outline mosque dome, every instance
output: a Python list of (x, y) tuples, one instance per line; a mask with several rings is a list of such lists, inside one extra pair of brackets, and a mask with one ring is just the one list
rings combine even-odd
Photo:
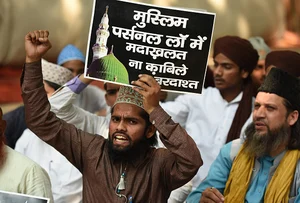
[(92, 63), (89, 68), (87, 73), (89, 77), (94, 77), (105, 80), (110, 81), (126, 84), (129, 84), (129, 76), (126, 67), (115, 57), (113, 53), (108, 54), (108, 55), (94, 61)]

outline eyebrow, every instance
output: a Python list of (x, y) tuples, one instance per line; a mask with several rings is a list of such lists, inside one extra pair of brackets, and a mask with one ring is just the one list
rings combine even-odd
[[(124, 116), (125, 121), (127, 119), (135, 120), (139, 120), (140, 117)], [(116, 117), (120, 118), (123, 116), (117, 115), (113, 115), (110, 117)]]
[(260, 105), (268, 106), (277, 107), (278, 105), (274, 103), (264, 103), (262, 104), (261, 102), (255, 101), (254, 104), (255, 105), (259, 104)]
[(218, 62), (214, 60), (214, 64), (215, 63), (222, 65), (235, 65), (233, 63), (229, 62)]

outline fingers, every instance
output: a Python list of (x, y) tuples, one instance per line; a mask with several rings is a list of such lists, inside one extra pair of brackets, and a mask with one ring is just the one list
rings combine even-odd
[(136, 85), (136, 87), (133, 87), (133, 89), (142, 95), (144, 99), (143, 100), (144, 108), (146, 111), (146, 112), (150, 114), (158, 105), (159, 107), (159, 97), (160, 87), (156, 80), (151, 76), (149, 75), (144, 74), (140, 74), (139, 77), (139, 79), (135, 81), (132, 81), (131, 85)]
[(224, 201), (224, 197), (219, 191), (219, 190), (213, 187), (210, 188), (211, 190), (214, 194), (214, 195), (218, 197), (218, 199), (219, 199), (223, 202)]
[(216, 203), (223, 203), (224, 201), (224, 197), (216, 188), (210, 187), (212, 188), (207, 188), (203, 191), (200, 201), (202, 203), (211, 203), (209, 202)]
[(36, 37), (34, 33), (35, 32), (30, 32), (25, 36), (25, 40), (27, 41), (31, 41), (35, 43), (36, 39)]
[(160, 86), (157, 82), (152, 76), (144, 74), (140, 74), (139, 77), (139, 79), (135, 81), (134, 82), (133, 80), (131, 84), (138, 86), (142, 88), (142, 91), (146, 91), (150, 90), (150, 88), (159, 90), (160, 92)]
[(41, 58), (52, 46), (48, 38), (49, 36), (49, 32), (46, 30), (34, 30), (36, 31), (29, 32), (25, 37), (25, 45), (26, 57), (25, 62), (28, 63), (40, 60)]
[(26, 40), (30, 40), (33, 44), (39, 44), (48, 42), (49, 31), (45, 30), (34, 30), (36, 31), (29, 32), (25, 37)]

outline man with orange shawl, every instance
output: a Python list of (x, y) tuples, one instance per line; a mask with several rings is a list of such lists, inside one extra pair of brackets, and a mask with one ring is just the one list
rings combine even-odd
[(190, 194), (187, 200), (188, 203), (201, 202), (232, 202), (236, 203), (245, 202), (264, 202), (268, 203), (281, 202), (287, 203), (300, 201), (300, 164), (299, 160), (300, 156), (300, 122), (299, 118), (300, 106), (300, 80), (279, 68), (272, 68), (266, 79), (258, 91), (253, 112), (253, 123), (250, 124), (245, 131), (246, 139), (243, 144), (239, 138), (225, 145), (221, 150), (219, 155), (212, 165), (206, 179), (199, 185), (197, 189)]

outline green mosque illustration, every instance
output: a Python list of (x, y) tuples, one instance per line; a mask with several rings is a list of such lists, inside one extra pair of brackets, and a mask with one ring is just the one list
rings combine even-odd
[(126, 68), (117, 58), (113, 53), (113, 47), (108, 55), (107, 41), (110, 34), (108, 30), (109, 26), (108, 10), (108, 6), (106, 6), (106, 10), (102, 18), (98, 28), (96, 32), (96, 37), (97, 35), (96, 42), (92, 47), (93, 53), (93, 60), (87, 71), (87, 76), (105, 80), (125, 84), (129, 84), (129, 76)]

